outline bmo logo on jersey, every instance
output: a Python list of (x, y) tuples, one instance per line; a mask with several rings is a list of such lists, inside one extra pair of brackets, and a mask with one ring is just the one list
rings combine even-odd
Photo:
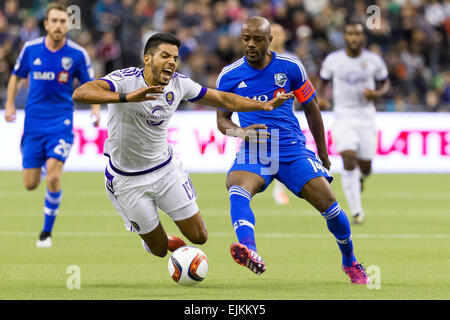
[(260, 102), (267, 102), (268, 100), (268, 96), (266, 95), (259, 95), (261, 96), (246, 97), (248, 98), (259, 101)]
[(51, 81), (55, 79), (55, 73), (51, 71), (34, 71), (33, 74), (33, 79), (38, 80), (42, 80)]

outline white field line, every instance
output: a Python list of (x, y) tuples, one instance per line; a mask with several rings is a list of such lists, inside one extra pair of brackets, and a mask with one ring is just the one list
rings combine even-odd
[[(396, 191), (380, 192), (374, 191), (372, 192), (368, 191), (363, 194), (363, 198), (392, 199), (450, 199), (450, 190), (448, 191)], [(106, 190), (100, 189), (94, 189), (92, 190), (78, 190), (65, 194), (64, 197), (102, 198), (107, 199), (107, 195)], [(44, 196), (44, 192), (35, 192), (32, 194), (25, 190), (0, 190), (0, 198), (26, 198), (31, 196), (36, 197)], [(200, 193), (199, 197), (205, 198), (207, 195)], [(224, 192), (222, 197), (227, 198), (228, 194)], [(290, 198), (295, 198), (292, 194)]]
[[(413, 210), (409, 209), (403, 210), (393, 210), (393, 209), (373, 211), (368, 212), (367, 216), (400, 215), (403, 217), (408, 216), (424, 215), (443, 216), (450, 216), (450, 210), (440, 209), (433, 209), (432, 208), (425, 210)], [(274, 217), (297, 216), (316, 216), (320, 217), (320, 214), (312, 208), (310, 209), (299, 209), (295, 210), (279, 208), (281, 209), (262, 210), (254, 207), (255, 216), (258, 217)], [(84, 209), (76, 210), (65, 210), (63, 206), (59, 211), (59, 216), (72, 216), (83, 217), (87, 216), (91, 217), (100, 216), (115, 216), (120, 217), (113, 207), (109, 210), (88, 210)], [(4, 218), (9, 216), (14, 217), (32, 216), (37, 217), (42, 217), (42, 207), (34, 211), (25, 211), (3, 212), (4, 209), (0, 208), (0, 218)], [(200, 211), (203, 217), (214, 216), (229, 216), (229, 211), (222, 209), (215, 209), (203, 210), (200, 207)], [(159, 211), (160, 216), (167, 215), (163, 212)]]
[[(368, 239), (450, 239), (450, 234), (398, 234), (384, 233), (380, 234), (372, 233), (374, 234), (364, 233), (354, 233), (351, 238)], [(323, 239), (332, 238), (331, 234), (323, 233), (258, 233), (257, 238), (291, 239), (295, 238), (306, 239)], [(120, 237), (129, 236), (130, 233), (125, 231), (123, 232), (79, 232), (75, 231), (71, 232), (56, 232), (54, 236), (61, 237)], [(37, 237), (37, 233), (29, 231), (14, 231), (0, 230), (0, 236), (21, 237)], [(223, 232), (209, 233), (209, 236), (213, 238), (229, 238), (234, 237), (234, 233)]]

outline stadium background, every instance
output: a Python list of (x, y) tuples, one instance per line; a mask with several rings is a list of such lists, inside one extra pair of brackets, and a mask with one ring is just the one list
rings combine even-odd
[[(321, 63), (328, 53), (343, 46), (342, 28), (346, 18), (359, 19), (365, 26), (369, 15), (366, 11), (368, 6), (375, 4), (381, 9), (380, 29), (367, 30), (367, 48), (383, 56), (387, 64), (392, 85), (388, 94), (377, 103), (377, 109), (383, 111), (450, 111), (450, 0), (388, 0), (372, 1), (356, 0), (352, 1), (336, 0), (223, 0), (164, 1), (152, 0), (105, 0), (89, 1), (73, 0), (64, 2), (69, 5), (78, 5), (81, 10), (80, 29), (71, 31), (68, 36), (88, 50), (97, 78), (115, 69), (140, 65), (143, 45), (152, 33), (162, 31), (175, 33), (182, 41), (180, 71), (205, 86), (215, 87), (216, 78), (223, 67), (241, 57), (239, 38), (242, 22), (251, 15), (261, 15), (285, 27), (288, 32), (286, 49), (297, 54), (304, 64), (313, 82), (316, 82)], [(4, 104), (7, 81), (21, 47), (24, 42), (42, 35), (44, 31), (42, 21), (48, 1), (28, 0), (5, 0), (0, 7), (0, 101)], [(22, 109), (26, 101), (27, 89), (26, 84), (18, 95), (17, 107)], [(185, 103), (180, 109), (203, 109), (206, 107)], [(76, 108), (86, 107), (77, 104)]]

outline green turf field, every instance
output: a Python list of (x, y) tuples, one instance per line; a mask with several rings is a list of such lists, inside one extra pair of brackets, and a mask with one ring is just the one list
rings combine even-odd
[[(21, 172), (0, 172), (0, 299), (208, 299), (212, 300), (265, 299), (450, 299), (450, 175), (373, 175), (366, 185), (363, 197), (367, 217), (364, 226), (352, 226), (354, 244), (357, 257), (367, 267), (380, 268), (380, 289), (352, 285), (340, 268), (340, 255), (337, 245), (326, 228), (325, 220), (304, 201), (291, 196), (291, 203), (286, 206), (275, 205), (271, 197), (271, 189), (254, 197), (253, 206), (256, 217), (256, 238), (259, 251), (268, 267), (263, 276), (257, 276), (234, 262), (229, 253), (229, 245), (236, 240), (230, 221), (224, 174), (191, 174), (198, 196), (198, 202), (209, 231), (209, 240), (202, 248), (208, 256), (210, 267), (207, 278), (194, 288), (182, 287), (172, 281), (167, 270), (168, 256), (162, 259), (150, 255), (144, 251), (137, 236), (125, 230), (121, 219), (110, 203), (104, 190), (102, 173), (63, 173), (63, 200), (53, 234), (53, 248), (37, 249), (35, 243), (43, 222), (42, 206), (45, 189), (43, 185), (33, 192), (26, 192), (22, 185)], [(79, 266), (81, 288), (69, 290), (67, 286), (68, 268), (74, 265)], [(174, 224), (162, 212), (161, 219), (168, 233), (180, 235)], [(343, 208), (347, 209), (338, 176), (332, 184)]]

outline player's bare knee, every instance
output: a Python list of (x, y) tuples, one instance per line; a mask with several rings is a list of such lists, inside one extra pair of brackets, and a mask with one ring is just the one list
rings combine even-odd
[(156, 256), (161, 257), (165, 257), (167, 254), (168, 250), (167, 246), (149, 246), (151, 253)]
[(342, 155), (344, 169), (349, 171), (354, 170), (357, 166), (358, 162), (356, 156), (352, 153), (348, 152), (345, 152), (341, 153), (341, 157)]
[(356, 159), (350, 158), (352, 157), (348, 157), (343, 159), (343, 163), (344, 169), (350, 171), (355, 169), (357, 165), (357, 163)]
[(201, 231), (197, 233), (195, 237), (192, 241), (194, 244), (198, 244), (201, 245), (205, 243), (206, 243), (207, 239), (208, 239), (208, 235), (206, 230), (201, 230)]
[(59, 175), (53, 174), (49, 174), (51, 175), (47, 175), (46, 179), (47, 185), (50, 190), (59, 190), (60, 188), (61, 180)]
[(369, 168), (366, 167), (360, 167), (360, 170), (363, 175), (366, 176), (370, 175), (372, 171), (370, 166)]
[(25, 186), (26, 190), (31, 191), (37, 188), (40, 182), (41, 181), (24, 181), (24, 188)]

